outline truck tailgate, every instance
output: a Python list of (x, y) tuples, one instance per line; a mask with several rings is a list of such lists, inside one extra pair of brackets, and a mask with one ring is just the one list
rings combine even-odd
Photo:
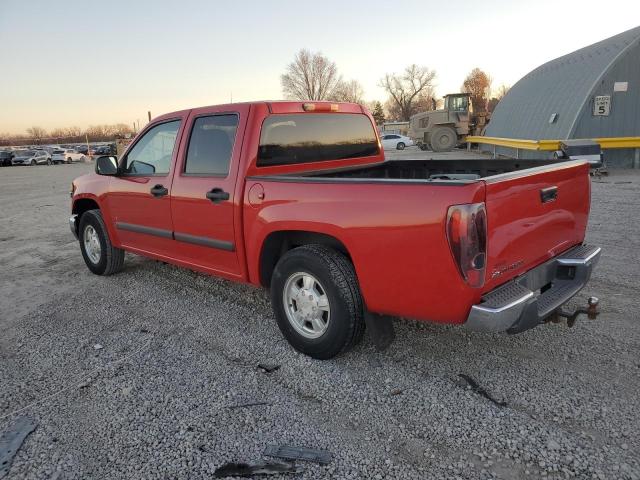
[(589, 166), (586, 162), (573, 161), (533, 168), (486, 178), (486, 204), (488, 227), (488, 251), (486, 277), (484, 291), (488, 291), (583, 241), (586, 229), (590, 204), (590, 189)]

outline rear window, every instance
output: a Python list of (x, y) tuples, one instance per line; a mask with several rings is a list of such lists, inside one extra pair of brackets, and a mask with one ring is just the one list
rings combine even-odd
[(267, 166), (336, 160), (372, 156), (379, 154), (375, 131), (368, 117), (361, 114), (342, 114), (329, 113), (325, 114), (297, 114), (275, 115), (267, 117), (263, 124), (261, 133), (257, 164), (259, 166)]

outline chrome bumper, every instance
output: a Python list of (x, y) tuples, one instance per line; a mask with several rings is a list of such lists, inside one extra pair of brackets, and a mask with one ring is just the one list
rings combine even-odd
[(592, 271), (599, 259), (602, 248), (584, 245), (579, 245), (484, 295), (480, 304), (472, 306), (465, 325), (469, 329), (476, 331), (518, 333), (534, 327), (541, 323), (581, 290), (589, 280)]
[(78, 215), (74, 214), (70, 216), (69, 221), (69, 226), (71, 231), (76, 239), (78, 239), (78, 227), (77, 223)]

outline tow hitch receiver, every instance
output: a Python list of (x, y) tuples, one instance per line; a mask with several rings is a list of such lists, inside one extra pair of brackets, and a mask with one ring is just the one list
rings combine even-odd
[(581, 314), (585, 314), (588, 318), (592, 320), (596, 319), (600, 312), (598, 307), (599, 303), (599, 299), (592, 296), (588, 298), (588, 303), (587, 307), (579, 307), (570, 313), (559, 309), (552, 315), (551, 322), (558, 323), (562, 318), (566, 318), (568, 328), (573, 327), (577, 320), (577, 317)]

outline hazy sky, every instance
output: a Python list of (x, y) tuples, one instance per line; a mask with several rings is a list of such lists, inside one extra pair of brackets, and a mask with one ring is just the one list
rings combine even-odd
[(640, 24), (640, 0), (594, 1), (438, 1), (418, 0), (404, 1), (296, 0), (264, 1), (130, 0), (0, 0), (0, 132), (20, 133), (33, 124), (47, 128), (121, 122), (146, 121), (147, 109), (156, 115), (183, 108), (229, 102), (232, 93), (234, 101), (282, 98), (279, 77), (300, 47), (319, 50), (335, 62), (345, 79), (358, 79), (364, 87), (366, 100), (385, 100), (385, 93), (376, 85), (385, 72), (398, 72), (412, 62), (437, 70), (437, 95), (458, 91), (464, 77), (474, 67), (478, 66), (494, 76), (494, 85), (511, 84), (543, 62), (628, 29)]

